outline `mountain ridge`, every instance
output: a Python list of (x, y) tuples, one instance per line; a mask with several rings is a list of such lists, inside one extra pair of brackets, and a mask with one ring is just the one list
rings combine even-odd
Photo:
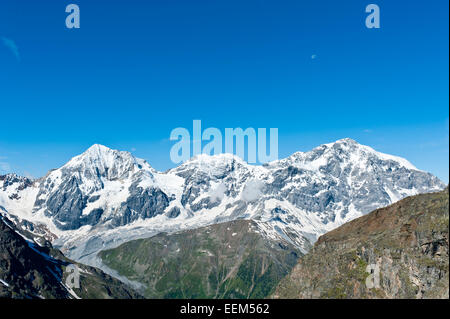
[[(69, 299), (92, 298), (142, 298), (141, 296), (117, 280), (107, 275), (98, 269), (77, 263), (67, 258), (47, 241), (34, 238), (27, 238), (31, 233), (23, 229), (18, 229), (11, 220), (0, 213), (0, 298), (37, 299)], [(80, 275), (79, 280), (79, 287), (67, 287), (68, 274), (67, 270), (69, 266), (76, 267)]]
[[(444, 298), (449, 299), (449, 196), (448, 187), (444, 191), (410, 196), (386, 207), (378, 209), (368, 214), (353, 220), (321, 236), (310, 251), (300, 259), (289, 275), (280, 282), (273, 296), (275, 298), (364, 298)], [(367, 287), (367, 279), (370, 282), (368, 269), (378, 269), (378, 283), (372, 287)]]
[(344, 139), (322, 145), (308, 152), (298, 152), (284, 159), (261, 165), (250, 165), (231, 153), (214, 156), (202, 155), (165, 172), (157, 172), (146, 161), (134, 158), (129, 152), (118, 151), (96, 144), (58, 169), (50, 171), (45, 177), (35, 180), (15, 179), (7, 176), (0, 179), (0, 206), (18, 219), (45, 225), (56, 238), (53, 243), (72, 258), (99, 267), (96, 253), (101, 250), (116, 247), (122, 243), (133, 239), (150, 237), (160, 232), (174, 232), (239, 219), (251, 219), (264, 224), (267, 229), (267, 236), (273, 239), (285, 238), (304, 253), (320, 235), (354, 218), (413, 194), (433, 191), (443, 188), (444, 184), (431, 174), (418, 170), (405, 160), (375, 151), (350, 139)]

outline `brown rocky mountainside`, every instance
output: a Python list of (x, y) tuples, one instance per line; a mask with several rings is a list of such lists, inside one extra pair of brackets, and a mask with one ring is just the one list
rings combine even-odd
[(387, 207), (376, 210), (369, 214), (354, 220), (320, 237), (310, 252), (301, 258), (290, 274), (281, 281), (273, 295), (274, 298), (449, 298), (449, 195), (448, 187), (444, 191), (409, 197)]

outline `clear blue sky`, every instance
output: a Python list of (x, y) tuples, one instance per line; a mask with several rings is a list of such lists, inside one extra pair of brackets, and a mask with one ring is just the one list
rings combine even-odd
[[(277, 127), (279, 131), (279, 153), (281, 157), (347, 136), (383, 152), (405, 157), (419, 168), (429, 171), (448, 183), (449, 147), (448, 1), (366, 0), (325, 1), (225, 0), (149, 0), (91, 0), (49, 1), (1, 0), (0, 6), (0, 174), (9, 171), (39, 177), (97, 142), (118, 149), (132, 151), (136, 156), (147, 159), (153, 167), (162, 170), (172, 167), (168, 152), (173, 144), (168, 140), (171, 129), (181, 126), (192, 129), (192, 119), (201, 119), (204, 127), (216, 127), (223, 130), (227, 127)], [(81, 30), (65, 29), (65, 5), (77, 3), (81, 10)], [(365, 7), (370, 3), (377, 3), (381, 10), (381, 29), (365, 28)]]

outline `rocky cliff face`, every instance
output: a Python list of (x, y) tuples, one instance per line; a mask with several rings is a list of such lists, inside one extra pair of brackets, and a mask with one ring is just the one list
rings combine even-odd
[[(105, 274), (98, 269), (76, 263), (66, 258), (48, 242), (35, 241), (31, 239), (26, 239), (15, 227), (13, 222), (0, 215), (0, 298), (39, 299), (64, 299), (87, 298), (141, 298), (138, 294), (117, 280)], [(80, 273), (80, 287), (72, 289), (65, 284), (69, 272), (64, 271), (70, 265), (75, 265)]]
[[(277, 298), (449, 298), (449, 195), (447, 187), (446, 191), (409, 197), (387, 207), (379, 209), (367, 215), (354, 220), (320, 237), (310, 252), (299, 260), (298, 264), (287, 277), (282, 280), (273, 296)], [(375, 278), (379, 273), (379, 285)]]
[[(94, 226), (100, 223), (112, 223), (115, 227), (133, 222), (139, 218), (149, 218), (162, 213), (168, 205), (167, 196), (159, 190), (152, 187), (145, 189), (139, 187), (139, 183), (145, 178), (152, 180), (154, 171), (145, 161), (134, 158), (130, 153), (112, 150), (100, 145), (94, 145), (83, 154), (72, 159), (60, 169), (52, 171), (39, 183), (39, 188), (33, 208), (33, 213), (40, 212), (51, 219), (59, 230), (74, 230), (87, 225)], [(114, 201), (112, 206), (107, 204), (108, 200), (118, 195), (122, 201)], [(104, 203), (99, 205), (99, 201)]]
[(296, 263), (300, 252), (293, 246), (281, 238), (277, 241), (266, 240), (264, 232), (257, 223), (247, 220), (239, 220), (172, 234), (160, 234), (151, 238), (132, 241), (124, 244), (115, 249), (103, 251), (99, 254), (106, 264), (131, 280), (140, 282), (146, 286), (143, 294), (148, 298), (261, 298), (270, 295), (280, 279), (284, 277)]

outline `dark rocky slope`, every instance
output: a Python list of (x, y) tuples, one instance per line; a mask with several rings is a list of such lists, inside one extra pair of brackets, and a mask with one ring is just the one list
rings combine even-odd
[[(93, 298), (97, 299), (112, 298), (139, 298), (140, 296), (119, 281), (107, 275), (98, 269), (76, 263), (66, 258), (59, 250), (53, 248), (47, 240), (44, 245), (40, 246), (36, 242), (25, 239), (15, 227), (13, 222), (4, 217), (0, 216), (0, 298), (36, 299), (41, 298), (46, 299)], [(80, 288), (74, 288), (71, 292), (65, 284), (66, 280), (69, 273), (65, 271), (67, 266), (72, 264), (76, 265), (80, 271)], [(40, 238), (39, 243), (44, 239)]]
[[(303, 257), (289, 275), (281, 281), (273, 296), (277, 298), (449, 298), (449, 196), (448, 187), (445, 191), (408, 197), (394, 204), (354, 220), (320, 237), (311, 251)], [(370, 273), (366, 272), (368, 264), (378, 265), (380, 277), (379, 287), (368, 289), (365, 282)]]

